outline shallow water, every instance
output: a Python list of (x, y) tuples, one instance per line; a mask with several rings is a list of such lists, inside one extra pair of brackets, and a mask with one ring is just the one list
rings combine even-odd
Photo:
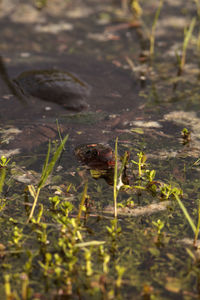
[[(122, 233), (110, 235), (105, 226), (111, 226), (110, 221), (113, 215), (113, 188), (102, 178), (98, 180), (92, 178), (93, 173), (75, 159), (74, 150), (79, 144), (96, 143), (107, 143), (114, 149), (115, 139), (119, 137), (118, 148), (120, 156), (126, 151), (130, 152), (129, 176), (132, 186), (137, 175), (137, 166), (131, 160), (138, 161), (137, 153), (143, 151), (147, 156), (147, 169), (156, 170), (155, 181), (157, 185), (170, 184), (183, 190), (183, 202), (196, 224), (199, 193), (199, 166), (198, 159), (200, 154), (199, 77), (198, 19), (187, 50), (186, 63), (182, 76), (177, 76), (177, 55), (182, 49), (183, 35), (184, 28), (197, 13), (195, 3), (187, 3), (182, 6), (182, 1), (165, 1), (157, 26), (155, 45), (155, 56), (152, 62), (144, 58), (149, 47), (148, 28), (151, 28), (157, 5), (154, 1), (140, 1), (143, 12), (139, 26), (135, 21), (130, 25), (131, 13), (123, 14), (119, 1), (49, 1), (47, 6), (40, 10), (36, 9), (34, 2), (6, 0), (0, 2), (0, 16), (1, 36), (0, 49), (4, 66), (0, 78), (0, 109), (1, 143), (0, 154), (11, 158), (1, 200), (1, 242), (6, 248), (7, 252), (0, 255), (2, 262), (2, 283), (0, 287), (1, 298), (6, 297), (3, 282), (6, 274), (10, 274), (11, 285), (21, 296), (22, 272), (26, 273), (29, 277), (32, 294), (28, 299), (55, 299), (114, 299), (183, 299), (192, 299), (199, 298), (199, 250), (184, 242), (184, 238), (193, 238), (193, 232), (177, 203), (172, 197), (167, 203), (160, 201), (160, 194), (155, 195), (148, 190), (142, 191), (119, 191), (118, 202), (124, 204), (119, 209), (118, 225)], [(89, 106), (88, 110), (77, 113), (67, 110), (57, 104), (29, 97), (22, 101), (15, 95), (5, 75), (6, 71), (10, 81), (22, 72), (37, 69), (51, 69), (53, 68), (71, 72), (87, 83), (91, 88), (91, 93), (86, 99)], [(75, 208), (70, 217), (76, 216), (84, 185), (88, 179), (89, 213), (82, 225), (84, 241), (96, 240), (105, 241), (104, 250), (110, 257), (108, 274), (103, 269), (98, 247), (89, 248), (92, 252), (93, 277), (85, 275), (85, 256), (85, 247), (77, 254), (78, 266), (70, 272), (57, 243), (63, 234), (55, 220), (55, 211), (59, 215), (62, 207), (56, 210), (49, 201), (49, 197), (57, 195), (63, 200), (74, 204)], [(35, 225), (25, 223), (32, 200), (25, 188), (29, 184), (37, 185), (45, 158), (49, 139), (53, 142), (53, 148), (59, 143), (58, 125), (62, 135), (69, 134), (66, 149), (62, 154), (52, 176), (42, 191), (39, 200), (45, 206), (41, 224)], [(55, 265), (59, 268), (59, 262), (52, 261), (46, 276), (41, 262), (46, 263), (45, 253), (60, 253), (72, 285), (73, 293), (66, 289), (66, 274), (60, 277), (52, 271)], [(14, 225), (23, 230), (23, 235), (21, 245), (14, 243)], [(115, 283), (118, 277), (116, 269), (117, 265), (125, 268), (120, 288)], [(191, 133), (191, 141), (184, 143), (181, 133), (182, 128), (187, 128)], [(45, 230), (42, 223), (47, 225), (48, 243), (42, 242), (41, 237)], [(155, 224), (159, 219), (165, 224), (159, 235)], [(25, 263), (32, 255), (33, 255), (30, 271)], [(66, 192), (71, 183), (72, 187)], [(80, 280), (74, 280), (79, 276)]]

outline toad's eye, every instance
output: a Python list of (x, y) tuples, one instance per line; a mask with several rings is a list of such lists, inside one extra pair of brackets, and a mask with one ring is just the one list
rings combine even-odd
[(90, 157), (95, 157), (98, 153), (96, 149), (89, 149), (85, 152), (85, 156)]
[(85, 154), (87, 157), (91, 156), (91, 150), (87, 150), (85, 153)]
[(93, 158), (97, 156), (98, 155), (98, 151), (95, 149), (90, 149), (85, 152), (85, 156), (89, 158)]
[(99, 153), (98, 152), (95, 148), (92, 152), (93, 157), (97, 157)]

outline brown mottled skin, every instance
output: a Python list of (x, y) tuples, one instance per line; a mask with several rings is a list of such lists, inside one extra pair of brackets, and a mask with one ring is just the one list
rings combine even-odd
[(75, 154), (79, 161), (91, 168), (96, 169), (109, 169), (114, 167), (115, 163), (114, 154), (113, 150), (110, 146), (102, 144), (88, 144), (86, 145), (82, 145), (78, 146), (75, 150)]

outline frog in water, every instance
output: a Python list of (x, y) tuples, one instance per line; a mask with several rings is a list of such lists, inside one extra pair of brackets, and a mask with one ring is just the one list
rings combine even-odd
[[(81, 145), (76, 147), (75, 151), (75, 155), (80, 162), (88, 167), (89, 167), (92, 177), (96, 179), (103, 178), (104, 178), (109, 185), (113, 185), (114, 177), (115, 157), (113, 149), (108, 145), (102, 144), (84, 144), (86, 145)], [(128, 180), (126, 174), (126, 166), (122, 175), (122, 181), (127, 184)]]
[(75, 148), (75, 155), (79, 161), (86, 165), (90, 168), (96, 169), (100, 169), (104, 170), (114, 168), (115, 162), (115, 160), (113, 150), (109, 145), (99, 144), (88, 144), (84, 145), (81, 145)]

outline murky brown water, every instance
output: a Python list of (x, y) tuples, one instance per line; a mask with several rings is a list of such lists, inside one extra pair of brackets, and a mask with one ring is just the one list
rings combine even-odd
[[(89, 177), (89, 192), (97, 210), (112, 204), (112, 188), (103, 181), (95, 181), (85, 173), (74, 155), (74, 150), (79, 144), (96, 143), (106, 143), (114, 147), (115, 137), (119, 137), (118, 145), (120, 154), (127, 150), (131, 152), (131, 159), (136, 159), (136, 153), (144, 151), (156, 172), (157, 179), (183, 188), (183, 198), (191, 213), (196, 218), (197, 199), (199, 198), (199, 168), (194, 164), (200, 155), (200, 125), (199, 102), (200, 98), (199, 75), (199, 22), (197, 18), (192, 38), (187, 50), (186, 63), (182, 76), (178, 77), (177, 56), (182, 51), (185, 26), (189, 24), (196, 13), (195, 0), (184, 3), (180, 0), (165, 0), (156, 31), (154, 60), (148, 60), (149, 36), (158, 3), (154, 1), (140, 1), (144, 12), (139, 21), (134, 19), (131, 11), (126, 14), (122, 11), (120, 1), (79, 0), (73, 1), (49, 0), (47, 6), (40, 10), (36, 8), (35, 1), (15, 0), (1, 0), (0, 5), (0, 26), (1, 30), (0, 53), (3, 63), (0, 70), (0, 124), (1, 144), (0, 153), (12, 158), (18, 166), (22, 175), (13, 174), (11, 179), (15, 180), (16, 190), (21, 188), (22, 183), (35, 183), (38, 179), (28, 169), (41, 170), (49, 139), (54, 141), (59, 138), (57, 120), (59, 124), (62, 135), (69, 133), (66, 149), (59, 163), (63, 169), (60, 176), (64, 178), (64, 182), (72, 181), (79, 192), (86, 177)], [(129, 208), (121, 209), (120, 223), (124, 230), (120, 240), (121, 264), (126, 266), (127, 272), (125, 276), (124, 299), (129, 299), (134, 295), (135, 299), (150, 299), (152, 294), (159, 299), (190, 299), (199, 297), (198, 288), (194, 282), (199, 280), (196, 271), (192, 275), (183, 263), (192, 264), (191, 259), (177, 240), (185, 236), (190, 237), (190, 228), (177, 207), (173, 211), (161, 212), (167, 208), (161, 205), (159, 216), (165, 223), (165, 241), (161, 248), (155, 246), (154, 237), (149, 237), (148, 232), (152, 226), (152, 220), (157, 221), (157, 215), (148, 216), (149, 206), (156, 211), (153, 196), (146, 193), (139, 195), (123, 192), (118, 196), (122, 202), (129, 197), (139, 206), (133, 214)], [(91, 90), (84, 100), (89, 104), (88, 109), (78, 112), (66, 109), (57, 103), (45, 101), (26, 95), (21, 98), (10, 82), (24, 71), (43, 70), (57, 69), (66, 72), (70, 72), (88, 84)], [(104, 226), (107, 221), (101, 221), (101, 227), (90, 218), (87, 227), (95, 230), (93, 234), (98, 239), (104, 238), (105, 234)], [(14, 207), (9, 207), (7, 213), (22, 218), (26, 212), (17, 201)], [(184, 145), (180, 131), (185, 127), (191, 131), (191, 140), (189, 144)], [(145, 282), (149, 282), (153, 291), (145, 290)], [(140, 205), (147, 205), (147, 217), (145, 209), (141, 211)], [(172, 285), (173, 277), (180, 281), (176, 284)], [(188, 282), (183, 276), (188, 273)], [(12, 192), (7, 188), (6, 195)]]

